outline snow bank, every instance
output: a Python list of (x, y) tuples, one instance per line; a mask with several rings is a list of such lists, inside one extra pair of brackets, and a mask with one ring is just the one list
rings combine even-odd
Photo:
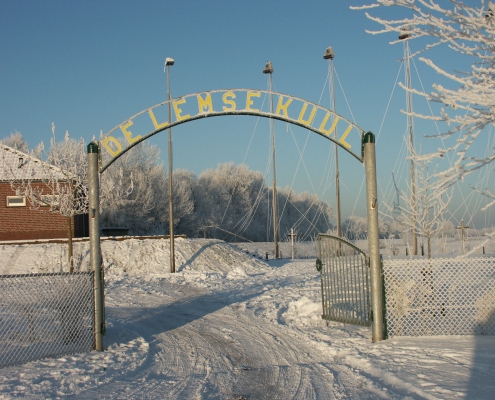
[[(495, 391), (495, 338), (467, 336), (396, 338), (371, 344), (371, 328), (322, 321), (321, 314), (320, 279), (312, 260), (275, 260), (265, 263), (225, 243), (214, 240), (176, 240), (178, 273), (168, 273), (168, 241), (130, 239), (122, 242), (102, 242), (106, 276), (106, 310), (107, 334), (104, 339), (105, 351), (40, 360), (2, 369), (0, 376), (0, 399), (25, 398), (41, 399), (65, 397), (133, 399), (137, 398), (198, 399), (280, 398), (289, 399), (324, 398), (381, 399), (438, 398), (465, 398), (490, 399)], [(0, 246), (0, 271), (10, 273), (64, 268), (64, 245)], [(79, 267), (84, 269), (87, 247), (79, 243), (76, 252), (81, 255)]]
[[(140, 276), (152, 273), (157, 274), (169, 273), (170, 248), (168, 239), (146, 239), (130, 238), (122, 241), (105, 240), (101, 242), (101, 248), (105, 273), (116, 275), (127, 274), (131, 276)], [(212, 239), (185, 239), (179, 238), (175, 240), (176, 252), (176, 271), (181, 270), (228, 273), (233, 271), (233, 266), (238, 272), (252, 273), (261, 268), (266, 268), (266, 264), (258, 259), (243, 252), (238, 248), (220, 240)], [(0, 245), (0, 274), (40, 273), (69, 271), (69, 265), (67, 261), (67, 245), (62, 243), (46, 243), (42, 244)], [(90, 268), (90, 258), (89, 242), (75, 242), (74, 247), (74, 257), (76, 270), (85, 271)]]

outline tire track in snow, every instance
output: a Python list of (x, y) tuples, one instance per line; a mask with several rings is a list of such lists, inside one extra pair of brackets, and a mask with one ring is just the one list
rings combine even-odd
[[(217, 398), (234, 399), (240, 396), (250, 399), (305, 399), (309, 393), (314, 393), (309, 375), (313, 373), (319, 373), (319, 367), (314, 372), (313, 361), (306, 357), (297, 356), (299, 351), (306, 346), (300, 340), (284, 333), (277, 325), (263, 324), (248, 317), (239, 317), (234, 307), (226, 307), (175, 329), (154, 334), (152, 340), (148, 340), (150, 347), (147, 361), (135, 371), (130, 371), (125, 378), (119, 378), (119, 382), (107, 384), (78, 396), (82, 398), (164, 398), (171, 399), (196, 398), (200, 399)], [(143, 335), (146, 331), (155, 332), (165, 322), (158, 317), (145, 323), (134, 324), (133, 328), (139, 330), (134, 334)]]
[[(168, 398), (195, 398), (200, 391), (203, 384), (208, 378), (208, 366), (202, 356), (199, 348), (200, 344), (187, 328), (182, 327), (169, 332), (169, 334), (160, 334), (157, 339), (160, 340), (160, 347), (164, 350), (160, 355), (160, 361), (156, 368), (164, 378), (168, 380), (168, 386), (169, 390), (167, 394)], [(174, 362), (170, 364), (170, 359), (169, 354), (171, 354)], [(164, 370), (168, 371), (165, 374)], [(187, 394), (187, 396), (182, 395)]]
[[(309, 342), (307, 336), (285, 325), (278, 324), (258, 317), (246, 307), (244, 302), (257, 295), (257, 290), (245, 286), (244, 291), (252, 294), (242, 297), (241, 301), (229, 291), (219, 293), (191, 287), (183, 290), (184, 286), (166, 281), (143, 281), (134, 278), (110, 292), (114, 307), (110, 307), (107, 314), (109, 319), (118, 318), (121, 324), (130, 324), (136, 337), (143, 337), (149, 344), (148, 357), (142, 365), (95, 389), (77, 394), (79, 398), (131, 399), (139, 398), (196, 399), (320, 399), (343, 398), (362, 399), (385, 398), (402, 398), (391, 387), (385, 389), (331, 354), (324, 354)], [(368, 387), (356, 386), (357, 380)]]
[[(311, 395), (314, 391), (311, 382), (310, 376), (313, 369), (318, 369), (313, 360), (304, 355), (306, 345), (298, 339), (294, 340), (294, 336), (286, 334), (282, 327), (267, 325), (264, 324), (256, 326), (256, 330), (253, 329), (252, 321), (245, 320), (246, 326), (251, 327), (243, 333), (257, 337), (259, 345), (258, 355), (262, 365), (260, 369), (261, 372), (277, 370), (277, 380), (267, 383), (265, 392), (256, 392), (250, 394), (255, 398), (318, 398)], [(243, 383), (246, 388), (250, 387), (251, 377), (247, 373)], [(267, 359), (267, 355), (274, 355), (272, 356)]]

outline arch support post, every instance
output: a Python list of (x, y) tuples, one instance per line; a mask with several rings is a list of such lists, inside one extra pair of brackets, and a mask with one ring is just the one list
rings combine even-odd
[(376, 342), (384, 339), (383, 291), (382, 279), (381, 262), (379, 248), (378, 209), (376, 169), (375, 136), (371, 131), (364, 135), (363, 142), (364, 160), (365, 164), (366, 180), (367, 208), (368, 232), (368, 245), (370, 261), (371, 296), (372, 318), (372, 341)]
[(103, 271), (101, 263), (99, 209), (99, 174), (98, 169), (99, 147), (97, 143), (92, 142), (87, 146), (88, 158), (89, 204), (89, 224), (90, 246), (90, 260), (91, 268), (94, 272), (94, 305), (95, 309), (94, 318), (94, 342), (95, 350), (103, 351), (103, 336), (105, 332), (104, 309), (103, 291), (104, 285)]

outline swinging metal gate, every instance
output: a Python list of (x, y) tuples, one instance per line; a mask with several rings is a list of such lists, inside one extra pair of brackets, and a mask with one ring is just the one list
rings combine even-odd
[(341, 238), (323, 234), (318, 234), (317, 239), (317, 247), (318, 251), (317, 268), (321, 276), (321, 284), (323, 313), (322, 318), (326, 320), (370, 326), (371, 324), (370, 289), (369, 285), (370, 277), (369, 259), (363, 251), (345, 240)]

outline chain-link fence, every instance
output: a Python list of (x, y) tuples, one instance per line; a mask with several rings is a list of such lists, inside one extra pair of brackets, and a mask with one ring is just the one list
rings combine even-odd
[(91, 351), (94, 347), (94, 321), (93, 272), (83, 272), (79, 273), (57, 273), (18, 275), (6, 275), (0, 276), (0, 367), (15, 365), (49, 356), (56, 356), (86, 351)]
[(386, 304), (386, 317), (388, 336), (463, 335), (495, 335), (495, 257), (479, 257), (477, 258), (421, 259), (386, 260), (383, 264)]

